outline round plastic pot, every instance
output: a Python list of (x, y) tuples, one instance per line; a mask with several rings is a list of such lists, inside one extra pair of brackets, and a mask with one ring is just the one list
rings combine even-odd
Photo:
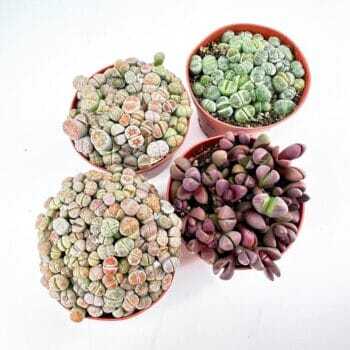
[[(200, 127), (206, 135), (210, 137), (223, 134), (227, 131), (231, 131), (235, 133), (242, 132), (248, 133), (253, 135), (270, 129), (286, 121), (294, 115), (300, 108), (303, 104), (309, 92), (311, 80), (310, 71), (308, 63), (298, 46), (288, 37), (284, 34), (274, 29), (260, 25), (244, 23), (246, 24), (233, 24), (222, 27), (214, 31), (204, 39), (193, 49), (188, 58), (186, 66), (186, 76), (191, 95), (197, 109)], [(293, 112), (286, 117), (277, 122), (265, 126), (251, 127), (245, 127), (237, 126), (221, 121), (214, 117), (201, 106), (200, 102), (194, 94), (191, 87), (190, 66), (191, 57), (199, 51), (200, 47), (206, 46), (211, 42), (219, 40), (224, 32), (230, 30), (235, 32), (248, 31), (254, 33), (260, 33), (266, 38), (270, 36), (275, 36), (279, 38), (281, 42), (291, 48), (294, 54), (295, 58), (301, 62), (305, 71), (305, 87)]]
[[(186, 151), (186, 152), (181, 156), (190, 160), (196, 157), (201, 154), (209, 148), (217, 144), (219, 140), (223, 137), (223, 135), (219, 135), (207, 139), (200, 142), (196, 144)], [(300, 219), (297, 225), (298, 229), (297, 236), (298, 238), (304, 219), (304, 204), (301, 204), (299, 212), (300, 214)], [(169, 202), (172, 203), (171, 192), (172, 180), (170, 176), (168, 182), (166, 195)], [(238, 266), (236, 269), (243, 270), (252, 269), (249, 267)], [(292, 244), (287, 247), (287, 248), (282, 254), (286, 252)]]
[[(153, 164), (148, 167), (143, 168), (136, 171), (137, 174), (143, 174), (147, 178), (151, 178), (159, 174), (165, 169), (177, 150), (181, 146), (185, 139), (187, 135), (189, 129), (192, 116), (188, 118), (188, 128), (186, 134), (184, 135), (182, 143), (178, 147), (168, 154), (158, 162)], [(108, 170), (103, 167), (98, 166), (91, 163), (87, 157), (82, 154), (78, 152), (74, 146), (74, 142), (71, 141), (74, 149), (81, 157), (91, 165), (98, 169), (102, 171), (108, 172)], [(76, 108), (78, 101), (77, 94), (75, 94), (70, 106), (71, 109)], [(95, 74), (104, 72), (108, 69), (113, 67), (113, 64), (99, 70)]]

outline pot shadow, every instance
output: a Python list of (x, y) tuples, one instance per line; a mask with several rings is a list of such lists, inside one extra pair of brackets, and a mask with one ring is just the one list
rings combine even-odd
[(192, 299), (193, 300), (197, 298), (206, 289), (216, 281), (217, 277), (212, 272), (212, 267), (200, 258), (197, 254), (191, 253), (188, 250), (183, 243), (181, 247), (180, 265), (176, 271), (174, 282), (171, 288), (171, 294), (173, 294), (174, 298), (168, 298), (169, 306), (176, 308), (179, 307), (179, 301), (184, 305), (190, 304)]
[(194, 253), (189, 252), (184, 243), (183, 242), (181, 246), (180, 259), (181, 263), (180, 266), (185, 266), (190, 264), (197, 260), (202, 261), (198, 255)]

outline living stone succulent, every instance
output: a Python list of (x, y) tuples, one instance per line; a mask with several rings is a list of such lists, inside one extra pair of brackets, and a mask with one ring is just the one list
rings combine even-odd
[(305, 146), (301, 144), (294, 144), (281, 151), (270, 144), (269, 138), (263, 134), (254, 139), (246, 134), (235, 135), (229, 131), (212, 146), (204, 145), (201, 153), (189, 159), (177, 158), (170, 169), (171, 174), (170, 199), (178, 215), (183, 218), (182, 236), (188, 249), (212, 265), (215, 274), (220, 273), (221, 279), (231, 279), (236, 268), (249, 267), (259, 270), (263, 270), (270, 279), (281, 274), (275, 262), (296, 238), (300, 221), (301, 205), (310, 198), (305, 192), (304, 171), (294, 166), (290, 162), (304, 154)]
[(117, 60), (114, 65), (108, 68), (103, 73), (97, 73), (90, 78), (78, 75), (72, 83), (77, 91), (77, 104), (70, 112), (63, 125), (63, 129), (73, 142), (77, 151), (89, 160), (92, 164), (112, 172), (120, 165), (137, 170), (145, 169), (160, 161), (169, 153), (173, 152), (183, 141), (188, 129), (189, 119), (192, 113), (188, 96), (180, 79), (164, 67), (164, 54), (156, 53), (153, 64), (145, 63), (135, 58), (131, 58), (124, 60)]
[(305, 87), (305, 71), (302, 63), (295, 58), (291, 48), (280, 42), (279, 38), (272, 36), (266, 39), (260, 34), (254, 34), (246, 31), (236, 33), (227, 30), (222, 36), (220, 40), (200, 48), (199, 52), (191, 57), (189, 68), (192, 82), (192, 91), (199, 100), (203, 108), (217, 118), (225, 122), (239, 126), (250, 127), (271, 124), (287, 116), (294, 110)]
[(111, 317), (120, 318), (150, 307), (170, 287), (175, 270), (179, 263), (182, 223), (170, 203), (160, 198), (154, 186), (146, 182), (131, 169), (121, 169), (113, 174), (92, 171), (64, 179), (60, 192), (54, 197), (50, 197), (45, 204), (46, 212), (39, 215), (36, 224), (39, 241), (38, 247), (41, 259), (42, 284), (49, 290), (50, 295), (70, 311), (70, 316), (73, 321), (80, 321), (87, 315), (94, 317)]

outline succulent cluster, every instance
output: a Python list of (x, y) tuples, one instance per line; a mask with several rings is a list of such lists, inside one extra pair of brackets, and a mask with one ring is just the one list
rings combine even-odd
[(38, 247), (41, 259), (42, 284), (48, 289), (51, 296), (71, 311), (71, 320), (80, 322), (86, 314), (92, 317), (112, 316), (118, 319), (147, 308), (158, 299), (171, 285), (174, 273), (179, 261), (178, 257), (181, 243), (181, 221), (168, 201), (161, 200), (154, 186), (144, 181), (143, 177), (135, 174), (134, 169), (120, 169), (112, 175), (94, 171), (67, 178), (63, 181), (61, 190), (56, 196), (48, 199), (45, 205), (46, 213), (39, 215), (36, 224), (39, 241)]
[(198, 53), (192, 56), (190, 63), (190, 70), (192, 81), (192, 91), (198, 98), (203, 108), (214, 116), (228, 123), (246, 127), (271, 124), (289, 115), (295, 108), (305, 85), (304, 77), (305, 73), (304, 68), (300, 61), (296, 60), (291, 49), (280, 42), (279, 38), (272, 36), (266, 39), (260, 34), (253, 34), (247, 31), (236, 33), (232, 31), (226, 31), (218, 42), (214, 42), (205, 47), (201, 47)]
[(188, 96), (180, 79), (163, 66), (164, 57), (163, 53), (156, 53), (153, 64), (145, 63), (135, 58), (131, 58), (124, 60), (117, 60), (114, 65), (103, 72), (95, 74), (90, 79), (80, 75), (74, 79), (73, 84), (77, 92), (78, 101), (76, 107), (71, 109), (68, 117), (63, 124), (63, 128), (74, 144), (77, 151), (90, 161), (94, 165), (104, 168), (112, 172), (120, 165), (137, 170), (148, 168), (176, 149), (181, 144), (188, 129), (189, 119), (192, 113)]
[(229, 131), (212, 146), (205, 145), (203, 152), (190, 159), (178, 158), (171, 167), (171, 177), (170, 198), (177, 214), (183, 218), (182, 235), (188, 249), (200, 255), (202, 259), (213, 265), (213, 271), (223, 279), (230, 279), (237, 267), (249, 267), (259, 270), (263, 270), (270, 279), (281, 274), (274, 261), (279, 259), (288, 246), (296, 239), (302, 203), (310, 199), (305, 192), (304, 175), (302, 170), (291, 165), (291, 161), (301, 156), (306, 148), (300, 144), (294, 144), (279, 152), (279, 147), (272, 147), (268, 138), (264, 133), (255, 139), (245, 134), (235, 135)]

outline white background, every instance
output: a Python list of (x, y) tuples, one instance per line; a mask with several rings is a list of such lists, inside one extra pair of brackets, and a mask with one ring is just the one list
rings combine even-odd
[[(350, 77), (349, 6), (346, 1), (218, 1), (70, 1), (0, 0), (0, 145), (1, 159), (0, 182), (0, 348), (25, 350), (88, 349), (228, 349), (350, 349), (349, 199), (350, 152), (349, 147), (349, 89)], [(58, 191), (62, 178), (91, 169), (73, 150), (61, 128), (74, 92), (71, 83), (76, 74), (88, 75), (120, 58), (135, 56), (150, 61), (155, 51), (165, 51), (168, 68), (184, 79), (186, 57), (198, 41), (220, 25), (250, 21), (280, 29), (299, 45), (309, 62), (312, 74), (312, 86), (306, 103), (292, 119), (269, 132), (273, 142), (282, 146), (295, 142), (305, 143), (309, 149), (297, 163), (306, 169), (308, 191), (312, 198), (306, 208), (306, 218), (300, 237), (279, 263), (283, 276), (273, 283), (257, 272), (237, 273), (232, 281), (224, 282), (212, 275), (209, 266), (195, 258), (184, 258), (172, 288), (163, 300), (143, 315), (127, 321), (106, 323), (87, 320), (78, 325), (69, 321), (68, 313), (54, 301), (40, 283), (39, 262), (34, 222), (46, 198)], [(204, 138), (194, 113), (191, 129), (185, 143), (178, 152), (179, 155), (194, 142)], [(162, 192), (168, 179), (168, 170), (152, 180)]]

